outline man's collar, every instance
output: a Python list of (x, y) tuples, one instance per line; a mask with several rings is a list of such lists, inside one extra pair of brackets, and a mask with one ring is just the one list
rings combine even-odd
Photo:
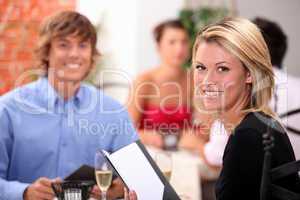
[[(42, 77), (37, 81), (39, 81), (40, 89), (41, 96), (44, 103), (49, 106), (53, 108), (54, 108), (58, 101), (63, 101), (61, 97), (60, 97), (58, 93), (49, 82), (47, 77)], [(84, 98), (84, 91), (82, 87), (80, 86), (75, 94), (75, 96), (70, 98), (70, 100), (73, 100), (76, 105), (78, 107), (83, 100)]]

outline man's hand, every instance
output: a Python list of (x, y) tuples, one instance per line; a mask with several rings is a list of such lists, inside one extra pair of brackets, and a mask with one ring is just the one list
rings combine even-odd
[(51, 186), (51, 183), (56, 182), (61, 182), (61, 179), (57, 178), (52, 180), (44, 177), (43, 177), (41, 178), (40, 178), (30, 185), (27, 188), (24, 193), (24, 200), (53, 200), (53, 199), (55, 196)]

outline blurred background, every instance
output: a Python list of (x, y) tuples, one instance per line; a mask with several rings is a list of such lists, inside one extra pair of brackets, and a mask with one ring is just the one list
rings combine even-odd
[[(58, 11), (67, 9), (76, 10), (87, 16), (97, 28), (99, 38), (98, 47), (102, 55), (97, 66), (97, 70), (90, 76), (88, 81), (107, 88), (125, 87), (139, 73), (153, 66), (157, 65), (159, 61), (154, 40), (152, 36), (152, 30), (160, 21), (180, 17), (189, 29), (191, 38), (203, 25), (228, 15), (237, 15), (251, 19), (257, 16), (265, 17), (280, 24), (288, 37), (289, 48), (283, 65), (288, 72), (296, 76), (300, 76), (298, 56), (300, 49), (300, 28), (297, 22), (300, 18), (300, 0), (254, 0), (250, 1), (240, 0), (153, 0), (40, 0), (0, 0), (0, 95), (15, 87), (17, 78), (23, 75), (17, 84), (23, 84), (35, 78), (33, 74), (23, 73), (34, 67), (33, 52), (36, 42), (39, 25), (44, 18)], [(126, 90), (122, 93), (118, 93), (119, 100), (123, 101), (126, 97)], [(115, 92), (107, 91), (113, 95)]]
[[(15, 87), (29, 82), (38, 78), (35, 70), (33, 53), (38, 39), (38, 32), (41, 22), (48, 16), (56, 12), (64, 10), (76, 10), (88, 17), (97, 29), (98, 37), (98, 42), (97, 46), (102, 55), (97, 63), (96, 68), (86, 80), (100, 88), (125, 105), (128, 94), (128, 90), (136, 76), (142, 72), (158, 65), (160, 60), (153, 34), (153, 30), (156, 25), (165, 20), (179, 18), (187, 29), (191, 39), (190, 44), (192, 44), (196, 33), (204, 26), (227, 16), (239, 16), (251, 19), (258, 17), (264, 17), (279, 24), (288, 37), (288, 50), (283, 62), (284, 72), (300, 78), (300, 64), (299, 60), (300, 44), (300, 28), (299, 24), (300, 16), (300, 0), (254, 0), (250, 1), (242, 0), (0, 0), (0, 95), (4, 94)], [(202, 187), (202, 193), (198, 187), (199, 181), (196, 175), (195, 180), (196, 189), (194, 191), (197, 200), (203, 194), (203, 200), (213, 199), (213, 187), (208, 180)], [(212, 184), (218, 174), (209, 175), (209, 170), (201, 173), (212, 177)], [(189, 67), (190, 63), (187, 61), (184, 67)], [(178, 178), (178, 183), (185, 182)], [(185, 191), (192, 191), (182, 186)], [(208, 193), (212, 196), (205, 197)], [(299, 124), (297, 118), (295, 124)], [(186, 169), (182, 174), (186, 175)], [(182, 161), (180, 156), (179, 163)]]

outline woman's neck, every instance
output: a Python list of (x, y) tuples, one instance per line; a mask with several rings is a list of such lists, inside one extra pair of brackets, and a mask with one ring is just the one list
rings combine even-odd
[(229, 134), (230, 133), (241, 123), (241, 122), (247, 114), (247, 113), (243, 111), (245, 109), (249, 102), (250, 97), (248, 96), (250, 95), (243, 95), (237, 103), (231, 108), (222, 112), (220, 112), (220, 118), (223, 123), (224, 123), (225, 128)]
[(246, 115), (247, 114), (243, 112), (237, 113), (238, 112), (233, 113), (229, 112), (225, 112), (227, 113), (222, 114), (220, 118), (224, 125), (226, 130), (228, 133), (232, 133), (233, 130), (239, 125)]
[(181, 77), (184, 73), (184, 69), (180, 66), (175, 66), (170, 64), (166, 62), (162, 62), (159, 66), (161, 70), (160, 71), (165, 74), (165, 76), (177, 78), (177, 77)]

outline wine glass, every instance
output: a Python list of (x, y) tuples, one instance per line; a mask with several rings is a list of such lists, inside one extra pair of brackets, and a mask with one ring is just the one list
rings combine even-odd
[(160, 152), (155, 154), (155, 158), (154, 159), (156, 163), (164, 175), (169, 182), (172, 174), (172, 157), (171, 153), (165, 152)]
[(95, 173), (97, 184), (101, 191), (101, 200), (106, 200), (106, 195), (107, 191), (111, 184), (112, 180), (112, 168), (111, 166), (106, 160), (103, 153), (100, 150), (96, 152), (95, 157)]

